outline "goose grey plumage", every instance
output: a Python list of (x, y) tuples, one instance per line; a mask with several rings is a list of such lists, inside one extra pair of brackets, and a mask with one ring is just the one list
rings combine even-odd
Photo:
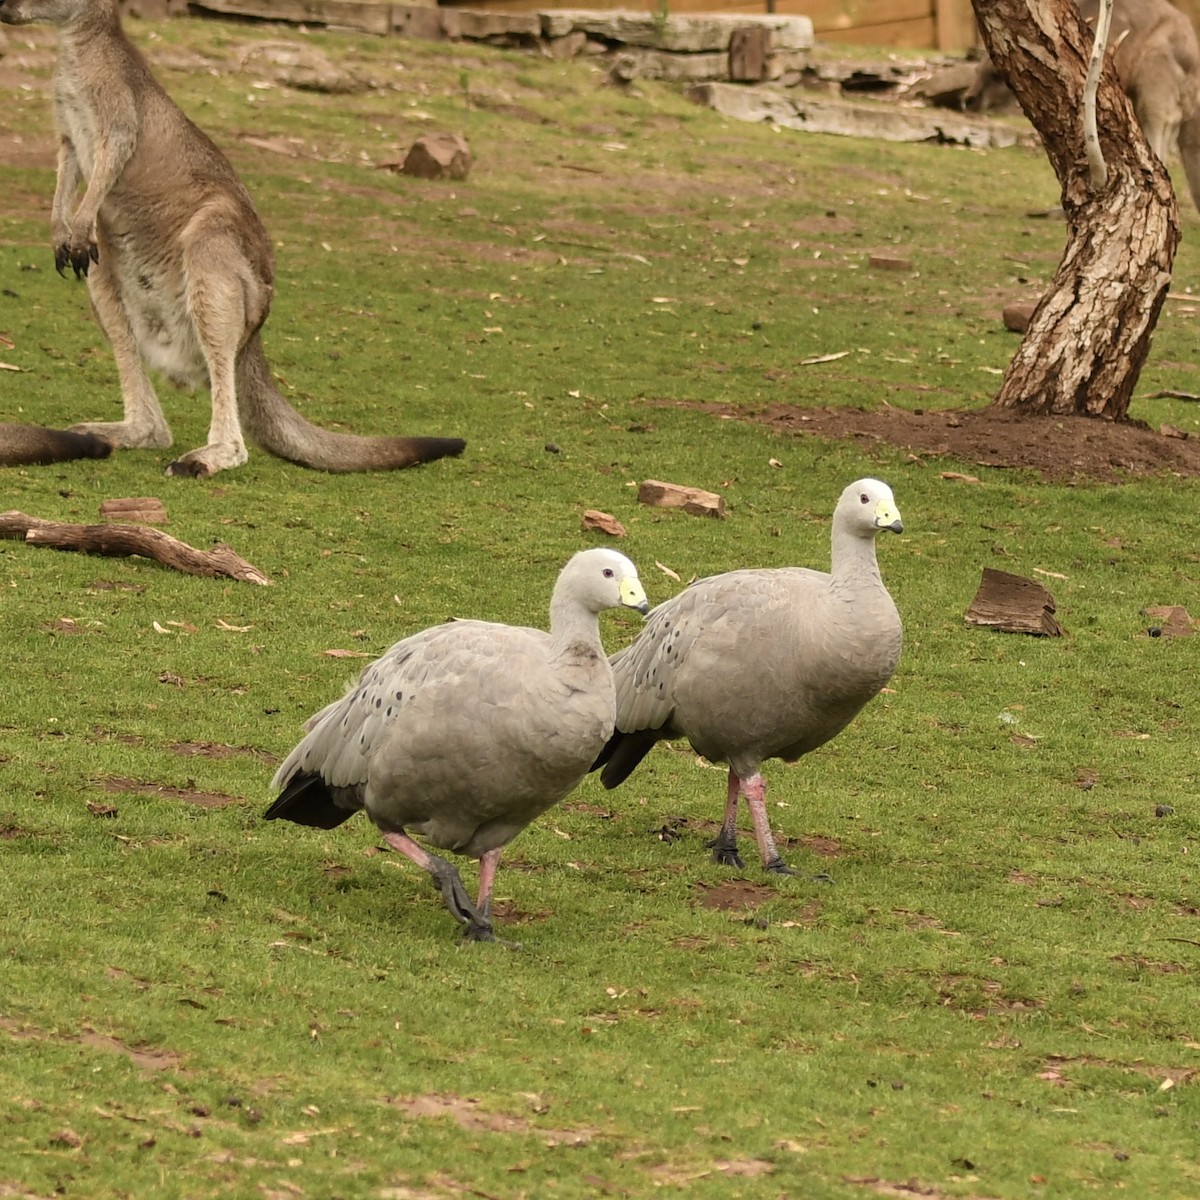
[[(585, 775), (614, 729), (615, 695), (611, 669), (599, 635), (599, 612), (622, 605), (647, 612), (646, 598), (632, 561), (614, 550), (597, 548), (576, 553), (559, 575), (550, 604), (550, 631), (464, 619), (428, 628), (397, 643), (363, 670), (346, 694), (308, 720), (307, 735), (280, 765), (271, 785), (283, 791), (264, 815), (330, 830), (363, 808), (388, 843), (431, 874), (450, 910), (471, 940), (492, 940), (491, 892), (502, 848), (526, 825), (569, 793)], [(473, 905), (454, 866), (411, 840), (410, 832), (434, 846), (480, 859), (478, 901)]]
[(711, 843), (716, 861), (741, 868), (736, 827), (739, 795), (747, 800), (764, 868), (781, 873), (793, 873), (780, 857), (767, 818), (761, 762), (774, 756), (792, 762), (836, 736), (889, 680), (899, 660), (903, 632), (897, 610), (879, 575), (874, 542), (879, 530), (903, 531), (891, 488), (875, 479), (862, 479), (845, 488), (833, 514), (831, 573), (799, 567), (737, 570), (699, 580), (653, 610), (633, 644), (612, 657), (617, 694), (616, 730), (596, 764), (606, 789), (622, 783), (658, 740), (686, 737), (697, 752), (713, 762), (729, 764), (727, 800), (721, 833)]

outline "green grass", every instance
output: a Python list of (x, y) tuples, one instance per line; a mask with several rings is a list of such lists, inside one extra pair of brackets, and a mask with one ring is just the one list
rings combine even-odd
[[(1016, 343), (997, 321), (1004, 299), (1031, 293), (1055, 268), (1062, 228), (1023, 215), (1056, 200), (1050, 168), (1030, 149), (981, 152), (794, 135), (725, 121), (656, 84), (616, 93), (588, 66), (481, 48), (304, 34), (332, 57), (395, 86), (347, 98), (251, 86), (264, 72), (234, 66), (242, 49), (279, 31), (183, 21), (134, 30), (153, 53), (186, 47), (223, 66), (218, 75), (161, 68), (171, 92), (231, 152), (276, 240), (279, 286), (264, 343), (294, 402), (315, 420), (356, 430), (465, 435), (465, 457), (394, 475), (322, 477), (253, 451), (248, 466), (203, 483), (161, 478), (168, 451), (1, 473), (6, 507), (57, 520), (93, 521), (105, 497), (159, 495), (177, 536), (201, 548), (225, 540), (274, 579), (269, 589), (188, 577), (138, 559), (96, 559), (0, 541), (4, 698), (0, 724), (0, 1195), (107, 1197), (747, 1196), (816, 1199), (906, 1194), (965, 1197), (1194, 1196), (1200, 1188), (1197, 1006), (1194, 643), (1145, 637), (1147, 605), (1195, 603), (1199, 486), (1187, 478), (1055, 487), (1018, 472), (987, 472), (975, 487), (888, 445), (824, 442), (708, 415), (694, 404), (984, 405)], [(558, 566), (588, 541), (579, 518), (591, 506), (616, 514), (654, 602), (691, 576), (743, 565), (827, 564), (829, 512), (844, 483), (866, 473), (893, 483), (907, 533), (880, 542), (880, 563), (906, 623), (906, 651), (892, 687), (837, 740), (794, 767), (769, 763), (771, 817), (802, 877), (776, 882), (749, 867), (740, 886), (702, 848), (724, 800), (723, 776), (680, 747), (660, 747), (627, 786), (606, 794), (595, 779), (513, 842), (499, 876), (500, 925), (525, 951), (463, 945), (429, 880), (378, 845), (363, 819), (330, 834), (261, 823), (273, 765), (357, 668), (326, 649), (375, 654), (403, 635), (456, 614), (540, 624)], [(46, 240), (53, 148), (44, 92), (12, 90), (0, 128), (44, 143), (45, 162), (8, 170), (0, 208), (0, 322), (2, 418), (58, 425), (120, 411), (112, 360), (78, 286), (55, 276)], [(1046, 576), (1068, 637), (1041, 641), (974, 630), (961, 619), (986, 565)], [(1193, 409), (1147, 393), (1195, 387), (1195, 317), (1168, 303), (1131, 415), (1192, 428)], [(377, 169), (428, 127), (462, 130), (477, 160), (468, 181), (434, 185)], [(637, 507), (632, 484), (650, 477), (722, 491), (730, 512), (722, 523)], [(207, 402), (163, 389), (179, 450), (204, 440)], [(1196, 213), (1186, 210), (1174, 291), (1200, 287)], [(240, 138), (299, 137), (314, 157), (288, 159)], [(912, 256), (913, 276), (869, 270), (871, 251)], [(636, 619), (605, 617), (611, 648), (634, 636)], [(849, 357), (807, 367), (802, 359), (845, 349)]]

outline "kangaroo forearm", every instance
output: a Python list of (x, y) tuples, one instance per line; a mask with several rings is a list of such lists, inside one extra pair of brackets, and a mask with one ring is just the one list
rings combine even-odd
[(71, 207), (75, 196), (82, 183), (82, 176), (77, 157), (69, 140), (63, 138), (59, 150), (56, 183), (51, 209), (51, 225), (56, 244), (68, 235), (71, 221)]
[(122, 140), (108, 138), (97, 148), (92, 171), (83, 197), (75, 211), (71, 224), (77, 236), (88, 235), (94, 226), (101, 208), (125, 169), (133, 149), (132, 138), (128, 145)]

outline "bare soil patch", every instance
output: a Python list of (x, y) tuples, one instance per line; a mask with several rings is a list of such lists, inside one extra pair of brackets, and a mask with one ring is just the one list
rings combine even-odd
[(705, 907), (726, 911), (741, 909), (754, 909), (771, 900), (778, 898), (778, 892), (773, 888), (742, 879), (735, 879), (715, 885), (700, 882), (695, 884), (700, 894), (700, 903)]
[(193, 788), (179, 788), (122, 777), (106, 777), (98, 783), (106, 791), (112, 793), (128, 793), (144, 795), (149, 797), (183, 801), (204, 808), (219, 808), (227, 805), (241, 803), (239, 798), (218, 793), (211, 793), (197, 790)]
[(1115, 422), (1083, 417), (1031, 417), (989, 407), (978, 410), (908, 410), (892, 407), (871, 411), (854, 408), (802, 408), (781, 403), (754, 414), (730, 405), (704, 405), (705, 409), (721, 415), (754, 420), (784, 432), (857, 441), (865, 446), (884, 444), (905, 450), (918, 459), (947, 457), (983, 468), (1033, 471), (1053, 483), (1126, 482), (1142, 477), (1169, 474), (1190, 477), (1200, 475), (1200, 439), (1165, 435), (1138, 421)]

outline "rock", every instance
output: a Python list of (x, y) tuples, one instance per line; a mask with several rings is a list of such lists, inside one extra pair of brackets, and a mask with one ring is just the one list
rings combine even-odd
[(542, 23), (539, 13), (532, 12), (473, 11), (455, 8), (440, 9), (443, 29), (447, 37), (453, 40), (463, 39), (515, 44), (525, 41), (532, 43), (542, 35)]
[(639, 70), (639, 61), (633, 54), (619, 54), (614, 59), (606, 76), (606, 82), (620, 86), (631, 84), (638, 76)]
[(442, 20), (442, 14), (440, 8), (421, 5), (392, 5), (391, 9), (392, 13), (392, 31), (398, 35), (429, 40), (445, 40), (446, 34)]
[(421, 136), (413, 145), (406, 156), (401, 169), (404, 174), (425, 179), (465, 179), (470, 171), (471, 157), (467, 142), (460, 135), (447, 133), (432, 133)]
[(546, 43), (550, 57), (558, 61), (563, 61), (572, 59), (584, 52), (589, 42), (588, 34), (580, 30), (575, 30), (565, 36), (551, 39)]
[(340, 67), (318, 48), (289, 41), (265, 41), (247, 46), (239, 56), (239, 64), (243, 70), (259, 75), (266, 75), (283, 85), (294, 89), (329, 94), (350, 94), (371, 89), (371, 83)]
[[(801, 95), (788, 95), (775, 88), (747, 87), (725, 82), (706, 82), (687, 89), (687, 98), (731, 118), (751, 122), (770, 122), (785, 128), (885, 140), (1000, 148), (1018, 143), (1023, 138), (1019, 130), (987, 119), (970, 118), (943, 110), (899, 107), (884, 103), (846, 102)], [(779, 63), (786, 73), (786, 63)]]
[(547, 38), (561, 37), (576, 29), (612, 44), (642, 47), (687, 54), (717, 51), (728, 52), (733, 32), (750, 26), (760, 26), (769, 32), (772, 45), (778, 50), (810, 50), (813, 44), (813, 22), (806, 16), (749, 14), (688, 14), (661, 16), (656, 13), (622, 11), (564, 10), (543, 11), (540, 15), (542, 35)]

